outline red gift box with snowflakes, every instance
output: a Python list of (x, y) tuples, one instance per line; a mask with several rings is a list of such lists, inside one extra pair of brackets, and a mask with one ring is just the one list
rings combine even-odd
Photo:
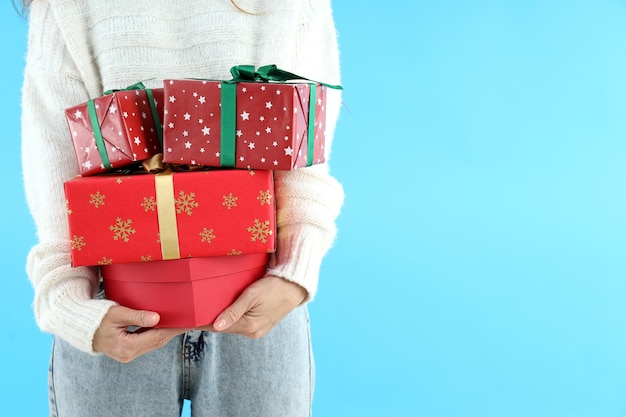
[(275, 251), (275, 208), (272, 171), (217, 170), (174, 172), (169, 170), (156, 174), (79, 176), (64, 183), (71, 245), (71, 259), (74, 266), (92, 266), (119, 263), (166, 260), (194, 257), (221, 256), (232, 254), (269, 253)]
[(145, 89), (141, 83), (128, 89), (107, 92), (102, 96), (65, 110), (66, 119), (73, 143), (80, 173), (83, 177), (115, 170), (149, 158), (162, 151), (163, 89)]
[[(316, 83), (260, 82), (247, 82), (229, 83), (205, 80), (169, 80), (164, 80), (164, 161), (168, 163), (245, 169), (290, 170), (324, 162), (326, 107), (327, 87)], [(225, 94), (227, 88), (232, 90), (227, 101)]]
[(249, 254), (236, 256), (223, 256), (148, 262), (103, 265), (101, 269), (106, 297), (124, 306), (139, 310), (157, 311), (160, 315), (160, 321), (157, 327), (196, 327), (213, 323), (218, 314), (235, 301), (245, 288), (266, 274), (270, 254)]

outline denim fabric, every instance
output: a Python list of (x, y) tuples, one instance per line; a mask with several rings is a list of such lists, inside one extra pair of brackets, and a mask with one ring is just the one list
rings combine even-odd
[(308, 310), (304, 306), (298, 308), (286, 317), (267, 335), (257, 340), (234, 335), (192, 331), (173, 339), (165, 347), (142, 356), (127, 364), (122, 364), (103, 355), (93, 356), (77, 350), (59, 338), (54, 338), (50, 366), (50, 415), (56, 417), (111, 417), (126, 416), (139, 417), (180, 416), (184, 399), (191, 400), (192, 417), (310, 417), (314, 380), (314, 367), (310, 341)]

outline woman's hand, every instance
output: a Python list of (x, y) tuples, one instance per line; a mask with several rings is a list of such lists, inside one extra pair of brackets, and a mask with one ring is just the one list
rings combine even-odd
[(265, 276), (247, 287), (237, 300), (218, 315), (213, 324), (202, 328), (204, 330), (237, 334), (253, 338), (260, 338), (266, 334), (291, 311), (302, 303), (308, 294), (304, 288), (297, 284), (275, 276)]
[[(146, 311), (140, 311), (120, 306), (112, 306), (104, 317), (94, 336), (92, 344), (95, 351), (106, 355), (122, 363), (127, 363), (148, 352), (164, 346), (174, 337), (187, 331), (189, 329), (166, 328), (152, 329), (160, 320), (158, 313)], [(141, 327), (138, 331), (134, 332), (127, 331), (129, 326)]]

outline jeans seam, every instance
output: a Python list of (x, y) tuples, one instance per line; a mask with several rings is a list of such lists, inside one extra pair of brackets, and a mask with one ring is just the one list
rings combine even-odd
[(58, 417), (58, 411), (55, 392), (53, 371), (54, 367), (54, 353), (55, 343), (53, 338), (50, 359), (49, 363), (48, 376), (49, 401), (49, 411), (51, 417)]
[(184, 399), (189, 399), (190, 395), (189, 395), (191, 380), (190, 381), (191, 375), (190, 364), (188, 356), (185, 352), (188, 347), (188, 343), (189, 333), (185, 333), (182, 339), (182, 348), (181, 352), (182, 358), (182, 372), (183, 392), (182, 394)]

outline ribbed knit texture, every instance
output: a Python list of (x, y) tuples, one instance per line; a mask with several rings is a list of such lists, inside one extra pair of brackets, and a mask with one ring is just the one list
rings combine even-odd
[[(42, 330), (58, 335), (80, 350), (93, 354), (92, 337), (113, 302), (94, 299), (99, 278), (96, 268), (70, 267), (66, 204), (62, 183), (80, 173), (64, 116), (64, 109), (101, 95), (105, 90), (125, 87), (141, 80), (149, 87), (159, 87), (164, 78), (193, 78), (228, 79), (231, 66), (242, 64), (260, 65), (272, 64), (311, 79), (334, 84), (340, 84), (338, 44), (329, 0), (238, 0), (236, 4), (255, 15), (240, 12), (227, 0), (135, 0), (34, 0), (29, 17), (29, 44), (23, 89), (23, 175), (27, 200), (37, 228), (39, 242), (33, 247), (28, 257), (27, 272), (35, 290), (34, 309), (36, 320)], [(336, 235), (335, 221), (343, 202), (343, 188), (330, 174), (328, 163), (290, 172), (275, 172), (278, 212), (278, 250), (272, 260), (270, 273), (298, 283), (308, 290), (310, 301), (316, 293), (320, 266)], [(326, 157), (328, 161), (341, 99), (340, 91), (329, 90), (326, 130)]]

